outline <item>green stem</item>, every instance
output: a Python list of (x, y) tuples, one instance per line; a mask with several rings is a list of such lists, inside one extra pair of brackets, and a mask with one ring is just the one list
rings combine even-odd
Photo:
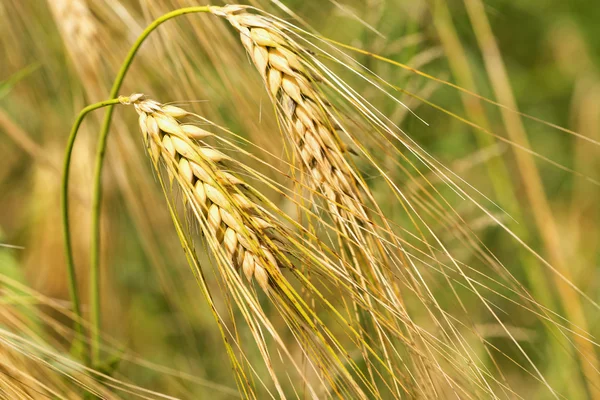
[[(79, 342), (83, 337), (83, 332), (81, 308), (77, 286), (77, 282), (69, 224), (69, 206), (68, 202), (69, 196), (69, 177), (72, 153), (76, 137), (80, 126), (87, 113), (106, 106), (111, 106), (118, 103), (119, 99), (114, 99), (93, 104), (86, 107), (79, 114), (71, 130), (66, 150), (62, 180), (61, 207), (62, 212), (63, 232), (69, 284), (69, 292), (73, 307), (76, 316), (75, 323), (75, 328), (77, 335), (74, 344)], [(85, 363), (89, 365), (89, 354), (85, 351), (83, 355)]]
[[(112, 117), (113, 107), (111, 106), (107, 109), (98, 140), (95, 167), (93, 189), (91, 247), (90, 281), (91, 333), (92, 357), (93, 365), (97, 365), (99, 361), (100, 302), (99, 266), (100, 262), (100, 221), (102, 194), (102, 171), (108, 135)], [(160, 25), (170, 19), (187, 14), (206, 12), (210, 12), (211, 6), (199, 6), (179, 9), (168, 13), (160, 17), (150, 24), (136, 40), (123, 63), (113, 84), (110, 94), (111, 99), (116, 98), (120, 90), (126, 74), (135, 56), (145, 39)]]

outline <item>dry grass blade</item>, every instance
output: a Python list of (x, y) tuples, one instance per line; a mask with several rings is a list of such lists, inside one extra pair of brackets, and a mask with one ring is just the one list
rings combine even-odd
[(77, 317), (70, 311), (70, 304), (43, 295), (4, 274), (0, 274), (0, 347), (0, 397), (10, 399), (80, 399), (86, 395), (106, 399), (117, 400), (123, 398), (172, 399), (170, 396), (143, 388), (121, 379), (111, 377), (102, 372), (88, 368), (69, 356), (65, 348), (64, 338), (72, 336), (74, 332), (63, 324), (64, 320)]
[[(514, 154), (523, 180), (528, 200), (549, 260), (562, 276), (554, 275), (555, 284), (561, 301), (573, 328), (584, 332), (583, 336), (575, 335), (572, 339), (577, 349), (591, 398), (600, 399), (600, 363), (595, 346), (591, 343), (592, 337), (588, 334), (589, 326), (582, 302), (577, 292), (570, 284), (573, 280), (567, 257), (561, 245), (561, 232), (556, 222), (543, 185), (542, 179), (533, 158), (524, 153), (518, 152)], [(500, 51), (495, 39), (482, 2), (478, 0), (465, 0), (465, 5), (478, 40), (495, 94), (499, 101), (514, 110), (518, 109)], [(519, 115), (502, 110), (502, 114), (508, 134), (513, 141), (527, 148), (531, 148), (523, 122)]]

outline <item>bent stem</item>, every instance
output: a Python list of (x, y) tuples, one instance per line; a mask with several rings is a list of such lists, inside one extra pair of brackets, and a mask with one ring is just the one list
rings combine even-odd
[[(91, 234), (90, 291), (91, 327), (92, 364), (97, 365), (99, 361), (100, 301), (100, 286), (99, 274), (100, 252), (100, 221), (102, 194), (102, 172), (108, 135), (112, 117), (113, 106), (118, 100), (108, 106), (98, 140), (96, 156), (93, 189)], [(109, 97), (114, 100), (117, 96), (126, 74), (132, 63), (133, 59), (144, 41), (155, 29), (163, 23), (173, 18), (187, 14), (210, 12), (211, 6), (199, 6), (179, 9), (165, 14), (154, 21), (145, 29), (132, 46), (115, 79)]]
[[(86, 107), (80, 112), (71, 130), (69, 137), (65, 154), (63, 173), (61, 187), (61, 204), (63, 231), (69, 290), (69, 294), (73, 305), (73, 309), (76, 316), (75, 321), (76, 338), (74, 339), (72, 349), (78, 348), (79, 341), (83, 338), (84, 332), (82, 322), (82, 316), (77, 284), (70, 230), (69, 225), (69, 177), (72, 154), (76, 137), (80, 126), (83, 120), (88, 113), (97, 109), (119, 103), (118, 98), (105, 101), (93, 104)], [(90, 362), (89, 353), (84, 351), (83, 354), (83, 360), (87, 366)]]

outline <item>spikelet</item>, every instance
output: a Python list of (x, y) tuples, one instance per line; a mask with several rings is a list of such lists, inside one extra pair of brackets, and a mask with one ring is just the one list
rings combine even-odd
[(168, 105), (162, 105), (155, 101), (146, 99), (142, 95), (137, 94), (121, 99), (123, 103), (133, 103), (139, 117), (139, 123), (150, 156), (157, 169), (160, 161), (164, 161), (171, 175), (179, 184), (194, 208), (202, 214), (200, 222), (204, 235), (216, 240), (221, 247), (228, 261), (237, 269), (242, 271), (249, 281), (253, 278), (265, 292), (269, 286), (269, 275), (280, 270), (275, 241), (270, 239), (267, 231), (277, 224), (243, 192), (244, 182), (224, 169), (221, 164), (228, 159), (226, 155), (200, 141), (212, 134), (194, 125), (180, 124), (176, 119), (184, 116), (188, 113), (180, 108)]

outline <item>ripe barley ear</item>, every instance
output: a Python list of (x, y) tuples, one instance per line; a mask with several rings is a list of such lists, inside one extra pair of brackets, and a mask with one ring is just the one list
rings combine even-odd
[(132, 102), (139, 116), (139, 123), (149, 155), (155, 167), (158, 168), (161, 162), (166, 165), (170, 178), (178, 183), (195, 215), (205, 237), (219, 245), (225, 258), (249, 279), (254, 279), (265, 292), (269, 288), (270, 275), (280, 270), (280, 263), (276, 256), (278, 250), (273, 239), (269, 237), (268, 230), (277, 224), (244, 192), (244, 182), (224, 169), (222, 165), (228, 158), (225, 154), (201, 141), (212, 134), (194, 125), (179, 123), (177, 119), (185, 116), (187, 112), (180, 108), (168, 105), (163, 105), (136, 93), (123, 102)]

